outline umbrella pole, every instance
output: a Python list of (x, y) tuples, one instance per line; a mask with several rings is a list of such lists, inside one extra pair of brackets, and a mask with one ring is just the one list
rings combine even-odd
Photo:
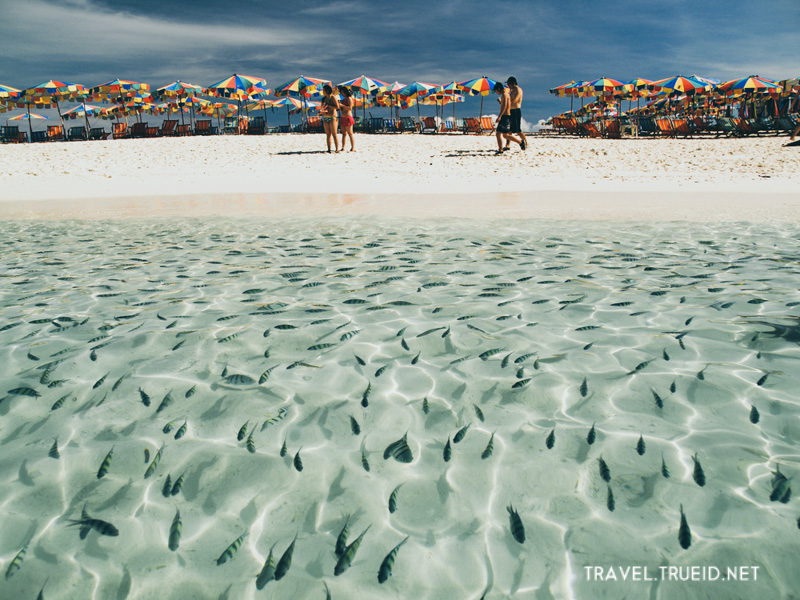
[(180, 102), (179, 100), (178, 105), (179, 111), (181, 115), (181, 125), (183, 126), (185, 125), (184, 112), (185, 102), (183, 107)]
[(90, 127), (88, 116), (85, 103), (85, 99), (83, 99), (82, 102), (84, 112), (86, 132), (86, 139), (88, 140), (89, 137)]
[(30, 134), (29, 143), (32, 143), (32, 137), (33, 137), (32, 133), (31, 117), (30, 115), (29, 104), (26, 103), (27, 116), (29, 125), (29, 130)]
[(268, 131), (268, 120), (267, 116), (266, 105), (264, 105), (263, 108), (265, 123), (265, 133), (269, 132)]
[(66, 128), (64, 124), (63, 118), (58, 101), (56, 101), (56, 106), (60, 121), (62, 129), (62, 137), (65, 142), (66, 140)]
[(482, 115), (483, 99), (483, 95), (481, 95), (480, 115), (479, 121), (481, 118), (482, 120)]

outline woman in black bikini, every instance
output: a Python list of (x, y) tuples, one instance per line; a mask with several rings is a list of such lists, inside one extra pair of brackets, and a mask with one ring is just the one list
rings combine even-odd
[(323, 86), (323, 96), (320, 109), (322, 114), (323, 125), (326, 136), (327, 151), (331, 153), (331, 137), (333, 140), (336, 153), (339, 153), (339, 147), (337, 133), (337, 120), (338, 122), (337, 112), (340, 108), (339, 102), (333, 95), (333, 90), (331, 86), (327, 84)]

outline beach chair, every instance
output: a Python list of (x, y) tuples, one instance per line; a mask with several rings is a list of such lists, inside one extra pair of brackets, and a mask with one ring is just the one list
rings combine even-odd
[(705, 133), (709, 133), (709, 123), (702, 117), (696, 116), (692, 117), (689, 124), (691, 129), (694, 134)]
[(249, 127), (250, 117), (240, 117), (238, 124), (238, 134), (243, 135), (247, 133)]
[(573, 116), (562, 119), (562, 123), (567, 134), (574, 135), (583, 135), (583, 131), (577, 117)]
[(130, 137), (130, 133), (126, 123), (112, 123), (112, 139), (121, 139)]
[(131, 138), (142, 138), (147, 137), (147, 129), (149, 125), (144, 122), (138, 122), (133, 124), (131, 128), (130, 133)]
[(469, 133), (480, 134), (482, 130), (479, 118), (465, 118), (466, 129), (465, 133)]
[(685, 118), (672, 118), (671, 122), (673, 130), (675, 136), (681, 135), (685, 138), (691, 137), (693, 133), (693, 129), (690, 125), (689, 121)]
[(309, 116), (306, 125), (306, 133), (324, 133), (324, 129), (321, 116)]
[(146, 132), (145, 137), (150, 138), (160, 137), (160, 128), (157, 126), (149, 126), (146, 128)]
[(367, 131), (370, 133), (381, 133), (385, 132), (385, 119), (381, 117), (371, 117), (367, 119)]
[(467, 129), (466, 120), (462, 118), (457, 118), (455, 122), (456, 128), (456, 130), (462, 133), (466, 133)]
[(35, 143), (41, 142), (45, 142), (49, 141), (48, 135), (46, 130), (32, 132), (31, 141)]
[(638, 135), (654, 135), (657, 131), (657, 127), (653, 118), (649, 117), (640, 117), (637, 124), (638, 130)]
[(442, 125), (440, 131), (443, 133), (454, 133), (458, 132), (455, 120), (451, 119), (449, 120), (445, 120)]
[(416, 121), (413, 117), (402, 117), (400, 121), (400, 126), (401, 132), (408, 132), (415, 133), (419, 131), (419, 127)]
[[(191, 136), (193, 133), (190, 124), (181, 124), (176, 126), (176, 136)], [(213, 130), (213, 128), (210, 129)]]
[(104, 127), (98, 127), (96, 128), (91, 128), (89, 132), (89, 140), (107, 140), (109, 133), (105, 131)]
[(485, 116), (486, 117), (481, 117), (480, 121), (481, 133), (491, 133), (495, 131), (495, 126), (493, 122), (491, 117)]
[(80, 126), (78, 127), (70, 127), (68, 131), (68, 139), (71, 141), (86, 140), (88, 139), (87, 132), (85, 126)]
[(20, 143), (21, 141), (27, 141), (27, 136), (25, 136), (23, 140), (23, 134), (20, 133), (18, 126), (2, 126), (2, 143)]
[(52, 125), (47, 127), (47, 135), (49, 141), (65, 141), (66, 139), (63, 126), (59, 125)]
[(178, 124), (178, 120), (168, 120), (163, 120), (159, 134), (159, 135), (164, 136), (176, 136), (176, 128)]
[(223, 124), (223, 134), (239, 134), (239, 125), (237, 117), (225, 117)]
[(387, 133), (399, 133), (400, 129), (398, 127), (396, 119), (386, 119), (384, 125), (384, 131)]
[(434, 117), (423, 117), (422, 120), (420, 133), (439, 133), (439, 128)]
[(603, 128), (604, 137), (611, 139), (620, 139), (621, 137), (620, 123), (618, 119), (609, 119), (604, 121), (604, 130)]
[(283, 125), (278, 127), (278, 133), (291, 133), (293, 128), (289, 125)]
[(212, 122), (209, 118), (209, 120), (197, 120), (194, 133), (197, 135), (211, 135), (212, 127)]
[(266, 128), (265, 124), (265, 120), (263, 116), (257, 116), (252, 118), (250, 122), (248, 123), (247, 134), (252, 135), (261, 135), (265, 134)]
[(602, 133), (595, 123), (590, 121), (587, 121), (580, 124), (584, 135), (588, 136), (592, 138), (598, 138), (602, 137)]
[(777, 134), (786, 133), (792, 133), (797, 126), (792, 116), (793, 115), (786, 115), (777, 118), (776, 128)]

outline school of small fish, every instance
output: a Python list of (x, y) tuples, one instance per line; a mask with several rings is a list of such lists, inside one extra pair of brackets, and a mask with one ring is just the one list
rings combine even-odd
[[(353, 586), (363, 587), (365, 599), (392, 585), (402, 597), (425, 597), (425, 586), (461, 560), (462, 543), (473, 549), (467, 597), (507, 597), (520, 590), (549, 586), (556, 598), (572, 584), (563, 563), (545, 568), (544, 546), (585, 554), (592, 547), (557, 508), (571, 498), (633, 536), (642, 510), (653, 510), (647, 534), (663, 541), (662, 553), (673, 558), (718, 541), (712, 507), (736, 505), (738, 511), (763, 511), (799, 535), (800, 517), (790, 488), (800, 465), (800, 401), (794, 398), (800, 354), (800, 235), (751, 236), (746, 228), (723, 243), (707, 237), (673, 239), (668, 228), (621, 241), (611, 235), (550, 229), (458, 235), (457, 228), (418, 227), (402, 234), (380, 226), (353, 228), (336, 221), (300, 227), (163, 221), (136, 225), (75, 223), (69, 229), (42, 222), (0, 223), (4, 254), (0, 271), (0, 439), (6, 519), (0, 526), (0, 554), (7, 582), (43, 598), (64, 598), (65, 585), (89, 586), (87, 575), (105, 567), (117, 586), (181, 586), (181, 581), (155, 581), (164, 565), (212, 572), (218, 590), (243, 598), (271, 589), (315, 589), (314, 597), (351, 598)], [(737, 463), (725, 459), (733, 444), (739, 447)], [(708, 433), (728, 427), (721, 442)], [(43, 514), (25, 513), (29, 501)], [(123, 565), (124, 551), (138, 559)]]

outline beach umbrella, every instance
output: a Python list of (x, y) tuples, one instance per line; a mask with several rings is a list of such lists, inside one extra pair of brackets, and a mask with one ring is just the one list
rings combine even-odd
[[(340, 83), (337, 87), (345, 87), (355, 94), (357, 94), (362, 97), (372, 94), (373, 95), (378, 93), (383, 88), (389, 85), (389, 84), (380, 80), (370, 78), (363, 75), (359, 77), (345, 82)], [(364, 111), (363, 115), (365, 119), (366, 102), (362, 104)]]
[(31, 119), (49, 119), (49, 117), (35, 113), (31, 113), (28, 105), (26, 105), (26, 113), (7, 119), (7, 123), (11, 121), (17, 121), (27, 119), (29, 124), (30, 137), (29, 142), (32, 142), (32, 130)]
[(330, 81), (301, 75), (301, 76), (276, 87), (273, 93), (276, 97), (281, 97), (290, 96), (302, 98), (305, 107), (304, 114), (307, 109), (306, 99), (310, 97), (320, 94), (322, 87), (326, 84), (330, 84)]
[(419, 105), (419, 100), (437, 86), (434, 84), (429, 84), (418, 82), (412, 82), (412, 83), (397, 91), (396, 94), (409, 100), (417, 100), (418, 116), (418, 120), (421, 120)]
[(455, 121), (455, 103), (464, 101), (462, 90), (458, 87), (458, 83), (454, 81), (450, 82), (450, 83), (437, 86), (430, 91), (431, 94), (445, 94), (453, 96), (459, 96), (461, 100), (450, 100), (453, 104), (453, 118)]
[(8, 86), (0, 84), (0, 105), (2, 105), (15, 101), (15, 99), (19, 97), (21, 90)]
[(737, 93), (745, 93), (749, 94), (760, 93), (778, 93), (782, 88), (780, 85), (773, 81), (754, 75), (741, 79), (728, 81), (717, 86), (717, 90), (726, 94), (731, 95)]
[(285, 106), (287, 109), (287, 125), (291, 126), (289, 117), (291, 109), (299, 109), (303, 105), (301, 101), (293, 97), (288, 96), (284, 96), (278, 100), (272, 101), (272, 106), (276, 108), (278, 107)]
[[(22, 91), (18, 97), (27, 104), (31, 103), (42, 106), (43, 105), (55, 106), (58, 112), (62, 128), (64, 128), (64, 124), (59, 102), (66, 101), (78, 101), (85, 98), (87, 91), (83, 85), (50, 80)], [(87, 122), (87, 134), (88, 132), (88, 120)]]
[(586, 83), (581, 87), (588, 95), (595, 96), (611, 96), (620, 91), (624, 85), (623, 83), (617, 80), (604, 77)]
[(658, 93), (679, 93), (688, 95), (692, 95), (696, 93), (701, 93), (705, 91), (709, 91), (713, 86), (703, 81), (689, 77), (680, 76), (655, 81), (649, 86)]
[(457, 85), (462, 91), (470, 95), (480, 95), (481, 97), (480, 117), (482, 118), (483, 97), (493, 92), (494, 86), (497, 82), (484, 76), (482, 77), (459, 83)]
[[(148, 84), (129, 80), (116, 79), (94, 87), (89, 90), (88, 98), (94, 101), (98, 101), (123, 104), (127, 99), (146, 98), (151, 96), (150, 86)], [(110, 110), (106, 112), (107, 118), (118, 117), (121, 111), (117, 110)]]
[(243, 99), (249, 98), (248, 90), (256, 85), (260, 89), (266, 89), (266, 79), (244, 75), (234, 74), (207, 87), (209, 95), (220, 97)]
[[(165, 98), (176, 98), (181, 99), (191, 97), (195, 97), (208, 94), (208, 90), (201, 86), (194, 84), (186, 83), (179, 80), (157, 89), (155, 96), (160, 99)], [(180, 110), (181, 116), (181, 123), (184, 124), (184, 110)], [(179, 99), (178, 101), (179, 106), (183, 104)], [(193, 107), (192, 109), (192, 118), (193, 116)]]

